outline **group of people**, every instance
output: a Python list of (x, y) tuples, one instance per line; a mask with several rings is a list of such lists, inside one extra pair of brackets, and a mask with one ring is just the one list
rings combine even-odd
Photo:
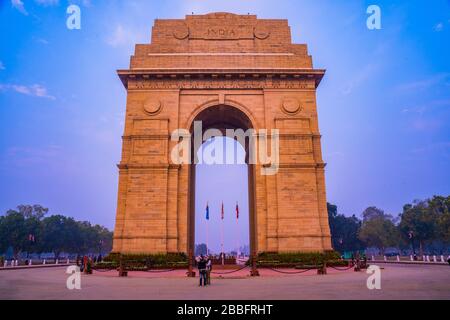
[(76, 265), (80, 267), (80, 271), (86, 273), (90, 273), (91, 269), (92, 269), (92, 265), (98, 262), (101, 262), (103, 259), (101, 254), (98, 255), (92, 256), (83, 255), (85, 256), (82, 257), (78, 255), (77, 256), (76, 261)]
[(211, 284), (211, 278), (210, 276), (212, 268), (212, 262), (210, 257), (201, 255), (197, 260), (197, 264), (199, 273), (199, 286), (206, 286)]

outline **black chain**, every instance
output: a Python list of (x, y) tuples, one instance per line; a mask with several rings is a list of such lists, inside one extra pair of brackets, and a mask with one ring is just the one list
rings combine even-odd
[(221, 272), (223, 273), (217, 272), (212, 272), (211, 270), (211, 274), (219, 274), (217, 275), (229, 274), (237, 272), (242, 270), (248, 267), (249, 266), (245, 266), (239, 269), (234, 270), (226, 272)]
[(267, 268), (275, 272), (276, 272), (284, 274), (297, 274), (304, 273), (308, 271), (318, 269), (316, 268), (312, 268), (304, 269), (300, 271), (288, 272), (290, 271), (283, 271), (272, 268)]
[(99, 272), (108, 272), (113, 270), (117, 270), (116, 269), (112, 269), (98, 268), (97, 268), (93, 268), (91, 269)]
[(179, 269), (160, 270), (152, 270), (146, 269), (148, 270), (141, 270), (143, 271), (153, 273), (158, 273), (171, 272)]
[[(136, 270), (127, 270), (130, 271), (141, 271), (145, 272), (158, 273), (171, 272), (179, 269), (173, 268), (175, 269), (161, 270), (152, 270), (148, 269)], [(114, 270), (117, 270), (117, 268), (109, 268), (111, 269), (103, 268), (93, 268), (91, 269), (97, 271), (102, 272), (106, 272)], [(124, 267), (125, 270), (128, 268)]]
[(346, 268), (339, 268), (332, 266), (327, 266), (338, 271), (345, 271), (350, 269), (354, 267), (354, 265), (352, 265)]

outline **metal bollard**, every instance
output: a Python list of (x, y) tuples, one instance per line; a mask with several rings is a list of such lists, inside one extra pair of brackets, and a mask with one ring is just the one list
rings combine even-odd
[(29, 259), (28, 264), (30, 267), (32, 264), (32, 259)]
[(371, 259), (373, 261), (375, 261), (375, 258), (372, 254)]
[(46, 263), (46, 259), (43, 260), (43, 265), (47, 264)]
[(7, 267), (8, 263), (8, 262), (6, 259), (4, 262), (4, 267)]
[(426, 256), (427, 262), (430, 262), (430, 256), (428, 255)]
[(437, 258), (436, 255), (433, 255), (433, 262), (437, 263), (435, 262), (437, 262)]
[(441, 262), (443, 262), (444, 264), (445, 260), (444, 257), (445, 256), (441, 255)]
[(397, 262), (400, 262), (400, 257), (401, 256), (397, 255)]
[(68, 258), (67, 260), (67, 264), (70, 264), (70, 259)]
[(57, 258), (55, 261), (55, 264), (59, 264), (59, 260)]
[(387, 261), (387, 257), (385, 255), (384, 257), (384, 261), (386, 262)]
[(414, 261), (413, 256), (414, 255), (410, 255), (410, 261)]

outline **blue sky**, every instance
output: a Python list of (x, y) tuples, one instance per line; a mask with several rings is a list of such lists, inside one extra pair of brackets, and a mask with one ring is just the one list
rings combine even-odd
[[(212, 252), (221, 252), (222, 237), (225, 252), (237, 249), (249, 243), (248, 181), (248, 170), (245, 164), (245, 150), (237, 141), (224, 137), (209, 140), (202, 145), (197, 153), (199, 158), (203, 159), (203, 164), (196, 164), (196, 219), (195, 223), (196, 237), (196, 243), (206, 243)], [(227, 165), (211, 165), (215, 159), (222, 159)], [(206, 206), (207, 202), (209, 207), (210, 219), (206, 221)], [(221, 220), (222, 201), (224, 205), (224, 219)], [(236, 202), (239, 206), (239, 220), (236, 214)]]
[[(338, 205), (339, 211), (348, 215), (361, 213), (366, 206), (375, 205), (393, 214), (400, 212), (402, 205), (415, 199), (450, 193), (450, 25), (450, 0), (434, 0), (432, 4), (421, 1), (247, 1), (227, 1), (187, 0), (179, 1), (59, 0), (2, 0), (0, 6), (0, 141), (0, 213), (23, 203), (39, 203), (49, 207), (53, 213), (60, 213), (113, 227), (116, 207), (117, 169), (120, 153), (126, 93), (116, 74), (115, 69), (127, 68), (135, 43), (148, 43), (154, 18), (181, 18), (192, 12), (197, 14), (219, 11), (256, 14), (261, 18), (287, 18), (292, 29), (293, 43), (307, 43), (316, 68), (327, 68), (327, 73), (318, 91), (318, 106), (324, 158), (327, 163), (326, 178), (328, 201)], [(366, 8), (373, 3), (379, 5), (382, 13), (382, 30), (368, 30), (366, 26)], [(66, 8), (72, 2), (81, 7), (81, 30), (67, 30), (66, 25)], [(243, 185), (231, 181), (225, 190), (230, 191)], [(234, 206), (231, 198), (227, 208)]]

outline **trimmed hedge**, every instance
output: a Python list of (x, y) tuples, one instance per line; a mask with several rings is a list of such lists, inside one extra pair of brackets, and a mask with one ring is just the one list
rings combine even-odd
[(332, 251), (326, 251), (322, 253), (320, 252), (300, 252), (278, 253), (272, 253), (268, 252), (260, 253), (257, 258), (257, 265), (263, 267), (288, 267), (311, 266), (321, 266), (325, 262), (329, 265), (337, 266), (342, 265), (347, 265), (346, 261), (342, 260), (338, 252)]
[[(94, 268), (101, 269), (115, 269), (119, 268), (120, 262), (120, 257), (122, 257), (122, 264), (126, 270), (136, 270), (134, 271), (153, 269), (167, 269), (178, 268), (183, 269), (188, 267), (188, 258), (186, 254), (182, 253), (154, 254), (123, 254), (122, 256), (118, 253), (111, 253), (101, 262), (96, 264)], [(324, 252), (300, 252), (280, 253), (264, 252), (259, 254), (257, 258), (257, 267), (288, 267), (293, 268), (312, 267), (322, 266), (325, 261), (328, 266), (346, 266), (347, 262), (341, 259), (340, 255), (335, 251), (328, 251)], [(250, 259), (247, 263), (249, 265)]]
[(186, 268), (188, 265), (188, 259), (185, 253), (152, 254), (126, 254), (112, 253), (104, 258), (103, 262), (96, 264), (96, 268), (110, 269), (119, 268), (121, 258), (123, 266), (128, 270), (144, 270), (153, 269), (176, 268)]

